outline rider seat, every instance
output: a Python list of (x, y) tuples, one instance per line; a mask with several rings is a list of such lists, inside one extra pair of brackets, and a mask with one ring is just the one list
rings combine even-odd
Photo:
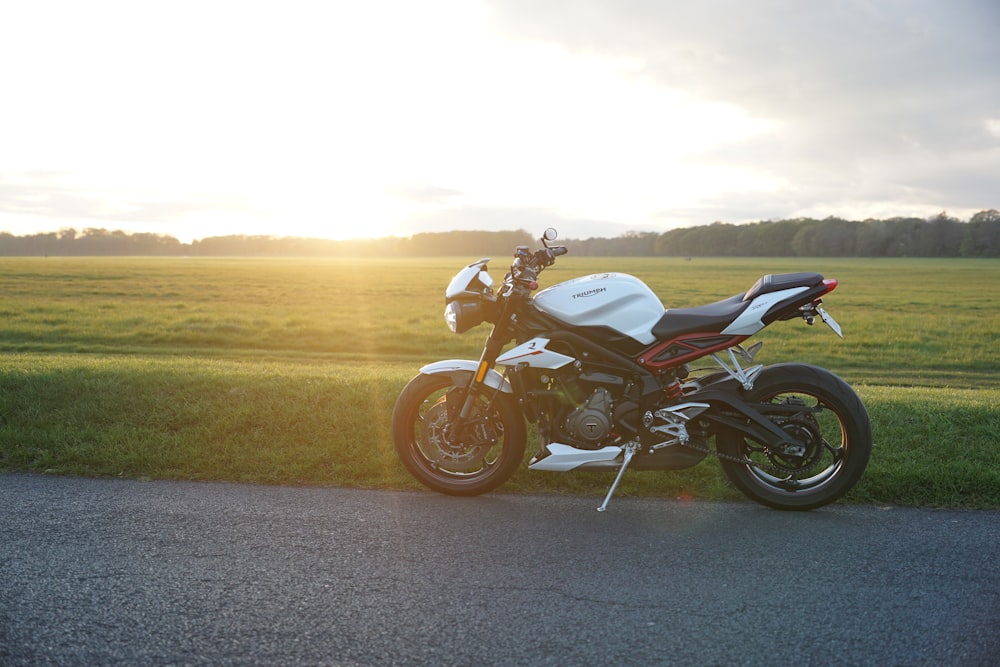
[(651, 331), (658, 340), (666, 340), (690, 333), (719, 333), (735, 320), (757, 296), (797, 287), (814, 287), (823, 282), (823, 276), (817, 273), (803, 272), (786, 274), (768, 274), (759, 279), (747, 292), (707, 305), (690, 308), (672, 308), (667, 310)]

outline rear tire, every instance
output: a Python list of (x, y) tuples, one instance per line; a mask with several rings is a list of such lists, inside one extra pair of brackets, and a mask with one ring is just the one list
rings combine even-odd
[(395, 448), (403, 464), (412, 475), (430, 489), (449, 495), (466, 496), (478, 495), (496, 489), (512, 476), (523, 459), (526, 440), (525, 424), (512, 396), (486, 388), (477, 396), (471, 421), (460, 438), (455, 438), (448, 430), (465, 397), (467, 383), (456, 385), (454, 376), (421, 374), (411, 380), (398, 397), (392, 416), (393, 433)]
[(781, 510), (809, 510), (824, 506), (843, 497), (862, 476), (870, 456), (872, 444), (870, 419), (860, 398), (841, 378), (821, 368), (800, 364), (780, 364), (763, 369), (753, 388), (742, 397), (749, 403), (787, 403), (817, 408), (818, 412), (803, 413), (790, 418), (771, 416), (772, 421), (802, 444), (798, 451), (783, 451), (749, 439), (746, 435), (733, 430), (717, 434), (716, 444), (718, 451), (725, 455), (748, 459), (748, 464), (721, 458), (722, 468), (733, 485), (754, 501)]

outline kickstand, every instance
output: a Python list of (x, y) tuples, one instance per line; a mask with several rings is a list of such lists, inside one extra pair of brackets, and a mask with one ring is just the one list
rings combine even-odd
[(624, 459), (621, 467), (601, 506), (597, 508), (597, 511), (602, 512), (606, 511), (608, 505), (610, 500), (618, 486), (631, 460), (639, 446), (637, 442), (629, 442), (624, 449)]

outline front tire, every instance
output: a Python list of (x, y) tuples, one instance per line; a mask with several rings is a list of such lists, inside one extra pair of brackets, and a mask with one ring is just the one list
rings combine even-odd
[(860, 398), (841, 378), (821, 368), (800, 364), (780, 364), (763, 369), (753, 388), (743, 399), (750, 404), (763, 403), (782, 404), (811, 409), (791, 416), (772, 416), (771, 420), (800, 443), (800, 447), (783, 450), (750, 439), (743, 433), (728, 431), (717, 434), (717, 449), (721, 454), (745, 461), (721, 459), (723, 470), (733, 485), (752, 500), (773, 508), (784, 510), (809, 510), (824, 506), (843, 497), (862, 476), (870, 456), (872, 441), (870, 419)]
[(395, 448), (403, 464), (414, 477), (430, 489), (449, 495), (470, 496), (482, 494), (497, 488), (512, 476), (523, 459), (526, 441), (525, 423), (512, 396), (489, 388), (479, 390), (467, 428), (457, 435), (450, 430), (454, 417), (463, 405), (471, 372), (467, 382), (458, 385), (451, 375), (418, 375), (409, 382), (398, 397), (392, 416), (393, 433)]

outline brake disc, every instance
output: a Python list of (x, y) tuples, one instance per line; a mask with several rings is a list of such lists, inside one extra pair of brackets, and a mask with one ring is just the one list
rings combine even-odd
[[(491, 445), (488, 438), (477, 438), (478, 442), (458, 441), (450, 435), (450, 422), (445, 397), (441, 397), (424, 415), (424, 442), (430, 447), (422, 447), (427, 458), (447, 471), (463, 473), (478, 470), (481, 466), (486, 453)], [(491, 427), (476, 410), (472, 416), (473, 431), (482, 437)]]

